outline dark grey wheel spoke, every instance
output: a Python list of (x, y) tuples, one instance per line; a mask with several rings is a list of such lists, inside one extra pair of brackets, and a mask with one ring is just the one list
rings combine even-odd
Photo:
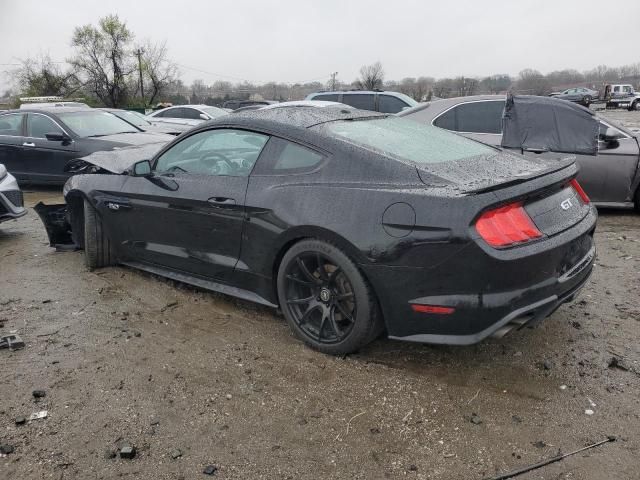
[(335, 317), (335, 306), (331, 306), (328, 317), (330, 325), (334, 332), (336, 336), (336, 337), (340, 337), (340, 331), (341, 331), (338, 326)]
[(317, 309), (320, 308), (320, 305), (316, 303), (311, 303), (306, 310), (302, 315), (298, 323), (302, 326), (307, 321), (311, 313)]
[(339, 273), (343, 272), (342, 271), (338, 266), (331, 274), (328, 279), (329, 286), (330, 285), (335, 281), (335, 280)]
[(287, 279), (297, 283), (311, 287), (317, 285), (313, 282), (307, 281), (299, 278), (292, 275), (287, 275), (286, 277)]
[(306, 304), (311, 302), (314, 298), (314, 296), (310, 296), (306, 298), (287, 299), (287, 303), (290, 304)]
[(325, 324), (329, 316), (329, 312), (325, 309), (324, 308), (322, 317), (318, 331), (318, 340), (322, 342), (322, 333), (325, 326)]
[(320, 279), (325, 280), (325, 281), (329, 279), (329, 277), (325, 268), (325, 264), (322, 260), (322, 257), (320, 253), (316, 253), (316, 258), (318, 266)]
[(341, 302), (336, 302), (336, 306), (340, 312), (345, 318), (351, 322), (355, 321), (354, 320), (351, 314), (352, 313), (347, 312), (344, 308), (340, 303)]
[(298, 266), (302, 272), (305, 277), (311, 282), (314, 284), (318, 284), (320, 283), (319, 279), (312, 274), (308, 269), (300, 257), (299, 256), (296, 260)]

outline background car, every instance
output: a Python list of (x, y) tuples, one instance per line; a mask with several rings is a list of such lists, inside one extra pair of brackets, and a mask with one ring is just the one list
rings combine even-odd
[(599, 92), (595, 90), (584, 87), (577, 87), (568, 89), (562, 92), (555, 92), (549, 95), (557, 98), (581, 104), (587, 107), (595, 100), (598, 100), (599, 96)]
[(19, 218), (27, 213), (23, 203), (23, 196), (15, 178), (9, 173), (4, 165), (0, 163), (0, 223), (9, 220)]
[(96, 151), (109, 150), (129, 145), (137, 145), (169, 142), (174, 136), (164, 134), (143, 132), (113, 114), (90, 108), (55, 107), (48, 109), (23, 109), (0, 113), (0, 160), (19, 182), (62, 185), (71, 174), (64, 169), (68, 162)]
[(383, 332), (393, 338), (421, 342), (469, 344), (506, 329), (541, 320), (575, 296), (590, 275), (595, 255), (593, 242), (596, 214), (574, 178), (578, 170), (572, 160), (561, 162), (519, 156), (437, 129), (404, 119), (353, 109), (298, 106), (247, 111), (209, 122), (185, 133), (147, 160), (133, 161), (131, 152), (112, 152), (112, 162), (131, 160), (125, 176), (109, 174), (72, 176), (65, 188), (67, 205), (49, 205), (38, 210), (50, 232), (62, 232), (61, 238), (49, 238), (56, 245), (74, 228), (89, 269), (119, 263), (273, 307), (279, 304), (294, 334), (316, 349), (329, 354), (344, 354), (361, 348)]
[(183, 125), (176, 123), (171, 123), (151, 122), (143, 114), (133, 111), (120, 109), (106, 108), (101, 108), (100, 110), (109, 112), (137, 128), (141, 131), (145, 132), (164, 133), (164, 134), (177, 135), (191, 128), (191, 125)]
[(390, 113), (394, 114), (406, 109), (417, 106), (419, 103), (405, 94), (389, 91), (331, 91), (329, 92), (323, 92), (313, 93), (307, 96), (305, 100), (318, 100), (339, 102), (353, 107), (357, 109), (376, 111), (383, 113)]
[[(592, 201), (598, 205), (616, 207), (631, 207), (635, 205), (640, 211), (640, 174), (638, 167), (640, 160), (640, 148), (637, 134), (587, 111), (599, 122), (599, 138), (597, 155), (585, 154), (577, 152), (562, 152), (544, 151), (533, 149), (522, 153), (529, 156), (538, 156), (552, 158), (566, 157), (567, 153), (576, 155), (580, 170), (578, 179)], [(429, 125), (433, 125), (491, 145), (500, 146), (503, 139), (502, 131), (505, 97), (498, 95), (486, 95), (453, 98), (435, 101), (401, 112), (399, 116)], [(585, 110), (581, 107), (573, 106), (577, 109)]]
[(147, 115), (147, 119), (153, 123), (166, 123), (187, 125), (191, 126), (195, 126), (205, 121), (210, 120), (229, 113), (219, 108), (205, 105), (184, 105), (182, 106), (172, 106), (159, 110)]

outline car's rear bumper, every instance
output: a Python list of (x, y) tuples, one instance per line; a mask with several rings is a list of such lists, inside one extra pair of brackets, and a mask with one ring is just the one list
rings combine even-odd
[[(593, 265), (595, 258), (595, 246), (575, 267), (575, 280), (564, 286), (564, 290), (559, 286), (557, 294), (553, 294), (511, 311), (512, 305), (518, 301), (512, 293), (499, 294), (493, 300), (487, 299), (486, 300), (495, 302), (491, 309), (499, 316), (498, 310), (510, 311), (502, 317), (494, 317), (498, 319), (483, 330), (469, 334), (416, 334), (402, 337), (394, 336), (388, 338), (406, 341), (429, 343), (459, 345), (468, 345), (477, 343), (493, 335), (500, 337), (511, 330), (535, 325), (549, 316), (562, 304), (573, 300), (587, 281), (592, 272)], [(532, 298), (537, 297), (536, 292), (547, 290), (549, 286), (543, 285), (536, 285), (526, 295)], [(465, 304), (467, 311), (467, 315), (473, 315), (473, 311), (468, 308), (468, 303), (470, 299), (457, 299), (460, 304)], [(487, 311), (478, 305), (476, 315), (493, 315), (492, 311)], [(430, 304), (431, 299), (427, 298), (417, 299), (417, 303)]]
[(27, 212), (23, 205), (23, 196), (14, 177), (11, 175), (6, 175), (0, 182), (0, 222), (7, 220), (18, 218), (26, 214)]
[[(431, 268), (361, 266), (375, 289), (382, 309), (389, 338), (420, 342), (463, 345), (476, 343), (494, 334), (498, 335), (515, 326), (532, 325), (547, 317), (563, 303), (572, 300), (587, 281), (592, 271), (595, 259), (594, 234), (596, 215), (593, 207), (587, 216), (575, 226), (543, 242), (505, 251), (492, 251), (486, 246), (470, 244), (456, 255)], [(415, 312), (412, 304), (447, 307), (454, 310), (446, 312)]]

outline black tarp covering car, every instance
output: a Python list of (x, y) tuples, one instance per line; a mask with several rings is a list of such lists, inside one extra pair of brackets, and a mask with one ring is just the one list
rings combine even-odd
[(598, 151), (599, 129), (599, 122), (590, 110), (577, 104), (548, 97), (509, 95), (506, 101), (503, 116), (503, 124), (502, 147), (533, 151), (537, 150), (564, 153), (570, 153), (596, 155)]
[(84, 249), (86, 262), (91, 269), (118, 263), (273, 307), (279, 306), (296, 335), (314, 348), (333, 355), (353, 352), (384, 332), (391, 338), (421, 342), (469, 344), (543, 318), (577, 294), (591, 274), (595, 249), (593, 238), (597, 213), (575, 181), (576, 163), (519, 156), (441, 130), (394, 117), (350, 109), (295, 107), (250, 111), (222, 117), (185, 133), (155, 154), (126, 166), (118, 159), (101, 159), (99, 168), (123, 173), (75, 175), (64, 186), (66, 205), (40, 207), (49, 233)]

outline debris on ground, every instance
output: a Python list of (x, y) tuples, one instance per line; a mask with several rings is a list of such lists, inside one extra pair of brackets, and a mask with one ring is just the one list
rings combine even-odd
[(209, 465), (208, 467), (207, 465), (203, 471), (204, 474), (209, 475), (214, 475), (218, 469), (217, 466), (213, 465)]
[(175, 460), (176, 459), (180, 458), (183, 454), (181, 450), (179, 449), (173, 449), (170, 454), (171, 458)]
[(0, 444), (0, 454), (6, 455), (10, 454), (14, 452), (14, 448), (12, 445), (6, 444)]
[(629, 367), (625, 364), (623, 360), (615, 356), (612, 356), (608, 362), (608, 368), (615, 369), (619, 369), (625, 371), (629, 371)]
[(469, 421), (475, 425), (478, 425), (482, 423), (482, 419), (475, 413), (471, 413), (473, 414), (469, 417)]
[(107, 448), (104, 453), (104, 458), (107, 459), (112, 459), (116, 458), (118, 453), (117, 449), (113, 448)]
[(8, 349), (12, 351), (18, 350), (24, 348), (25, 344), (21, 337), (15, 334), (0, 337), (0, 349)]
[(47, 418), (48, 414), (48, 410), (42, 410), (44, 411), (35, 412), (30, 415), (28, 419), (28, 421), (30, 421)]
[(559, 453), (555, 456), (532, 465), (504, 474), (492, 477), (486, 480), (504, 480), (512, 478), (537, 469), (542, 467), (562, 460), (567, 457), (575, 455), (579, 453), (607, 443), (616, 441), (616, 437), (612, 436), (608, 436), (606, 440), (603, 440), (568, 453), (564, 454)]
[(43, 398), (46, 396), (46, 392), (43, 390), (34, 390), (32, 393), (33, 397), (37, 399), (42, 398)]
[(18, 416), (20, 417), (16, 417), (15, 422), (16, 425), (22, 425), (26, 423), (26, 418), (23, 416)]
[(132, 459), (134, 458), (136, 454), (136, 450), (134, 446), (124, 445), (126, 446), (122, 446), (119, 452), (120, 458), (125, 459)]

